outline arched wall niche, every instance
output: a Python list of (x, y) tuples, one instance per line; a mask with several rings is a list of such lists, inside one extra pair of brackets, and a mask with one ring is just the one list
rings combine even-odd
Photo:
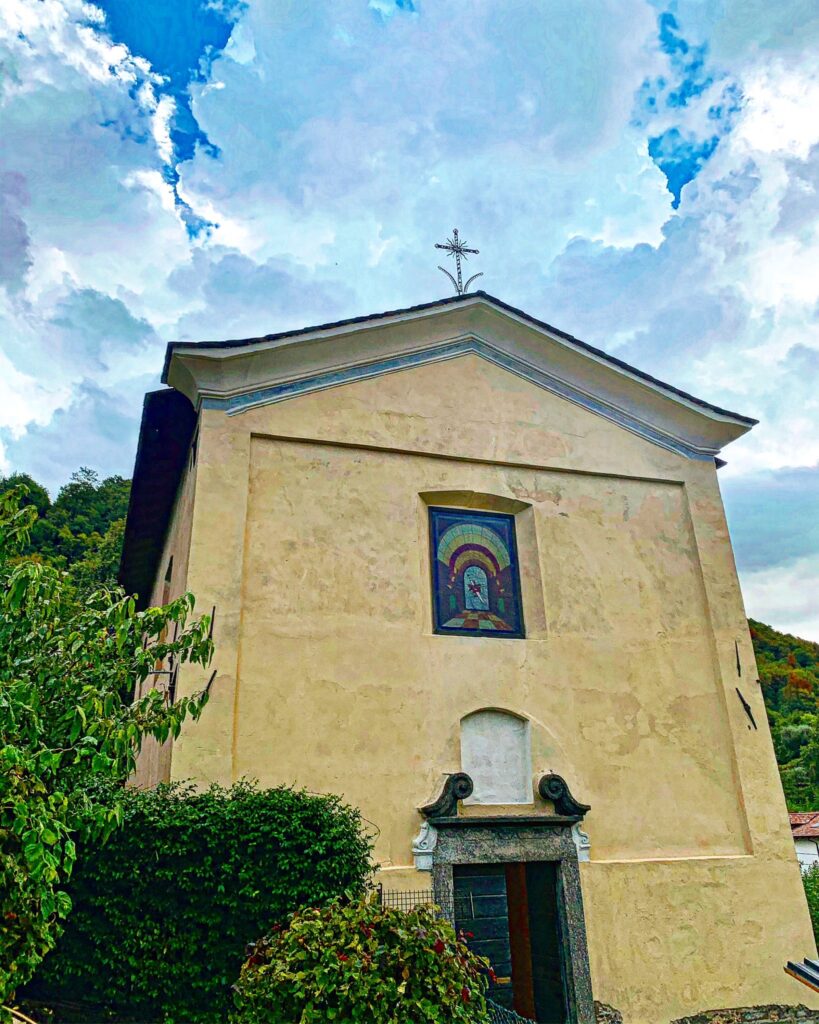
[(420, 493), (420, 497), (426, 505), (450, 506), (468, 509), (501, 512), (514, 515), (531, 507), (530, 503), (506, 496), (480, 492), (472, 490), (428, 490)]
[(531, 727), (528, 719), (506, 710), (497, 708), (484, 708), (464, 716), (460, 723), (461, 770), (470, 775), (474, 784), (474, 792), (464, 803), (473, 805), (530, 804), (534, 803), (532, 776)]

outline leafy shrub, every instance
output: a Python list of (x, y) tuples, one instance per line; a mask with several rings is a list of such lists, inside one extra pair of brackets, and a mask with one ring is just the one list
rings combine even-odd
[[(64, 935), (43, 966), (28, 996), (62, 1008), (59, 1019), (182, 1022), (225, 1022), (231, 1003), (231, 986), (239, 974), (248, 944), (300, 906), (320, 906), (344, 891), (362, 892), (369, 877), (371, 840), (364, 834), (359, 813), (332, 796), (318, 796), (284, 787), (262, 791), (243, 781), (229, 789), (214, 786), (200, 793), (179, 784), (125, 793), (122, 825), (106, 843), (80, 846), (69, 892), (74, 904)], [(73, 1001), (83, 1005), (74, 1014), (66, 1009)]]
[(478, 1024), (489, 1020), (484, 994), (487, 984), (488, 962), (472, 953), (447, 922), (438, 919), (431, 907), (420, 907), (408, 913), (392, 908), (383, 908), (373, 898), (356, 901), (339, 900), (324, 909), (309, 908), (293, 915), (288, 924), (257, 944), (243, 968), (235, 990), (236, 1009), (232, 1024), (319, 1024), (366, 1021), (370, 1024)]
[(819, 865), (812, 865), (807, 871), (803, 873), (803, 882), (812, 924), (815, 938), (819, 945)]

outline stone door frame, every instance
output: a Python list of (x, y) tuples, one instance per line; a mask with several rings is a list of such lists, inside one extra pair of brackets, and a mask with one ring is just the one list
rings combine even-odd
[(565, 938), (564, 965), (568, 999), (570, 1024), (594, 1024), (595, 1018), (577, 850), (571, 831), (578, 818), (562, 816), (520, 816), (488, 817), (471, 815), (429, 819), (438, 834), (433, 854), (432, 880), (435, 899), (455, 917), (451, 897), (454, 892), (453, 866), (467, 864), (525, 862), (557, 862), (558, 904), (562, 933)]

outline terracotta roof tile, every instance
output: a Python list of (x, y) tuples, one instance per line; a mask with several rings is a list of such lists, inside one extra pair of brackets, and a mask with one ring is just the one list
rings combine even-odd
[(793, 838), (800, 838), (819, 839), (819, 811), (811, 812), (792, 812), (789, 815)]

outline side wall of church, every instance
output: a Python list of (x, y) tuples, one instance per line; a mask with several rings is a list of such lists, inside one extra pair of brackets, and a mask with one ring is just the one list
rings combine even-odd
[[(149, 604), (156, 605), (179, 597), (187, 590), (188, 568), (194, 501), (196, 493), (196, 466), (189, 457), (188, 466), (180, 483), (158, 567), (157, 575)], [(128, 784), (138, 788), (148, 788), (170, 780), (173, 741), (170, 737), (164, 744), (150, 737), (144, 741), (137, 761), (136, 769)], [(155, 681), (150, 676), (143, 684), (136, 696), (141, 696)]]
[[(376, 850), (385, 886), (417, 890), (429, 884), (413, 867), (411, 843), (421, 821), (416, 808), (438, 793), (445, 773), (461, 770), (460, 722), (481, 707), (507, 710), (529, 721), (533, 797), (527, 813), (547, 812), (533, 785), (548, 770), (564, 775), (577, 798), (590, 804), (591, 860), (581, 866), (595, 997), (622, 1010), (627, 1021), (655, 1024), (703, 1008), (795, 1001), (803, 995), (781, 970), (786, 959), (813, 954), (813, 944), (713, 462), (687, 460), (471, 355), (227, 416), (220, 408), (203, 411), (187, 584), (205, 610), (217, 604), (215, 679), (210, 704), (198, 724), (185, 729), (174, 747), (171, 776), (228, 783), (242, 776), (340, 793), (378, 827)], [(523, 640), (443, 636), (432, 632), (428, 513), (431, 504), (515, 512), (526, 634)], [(759, 726), (754, 729), (736, 694), (739, 687)], [(180, 692), (194, 689), (194, 676), (182, 674)]]

